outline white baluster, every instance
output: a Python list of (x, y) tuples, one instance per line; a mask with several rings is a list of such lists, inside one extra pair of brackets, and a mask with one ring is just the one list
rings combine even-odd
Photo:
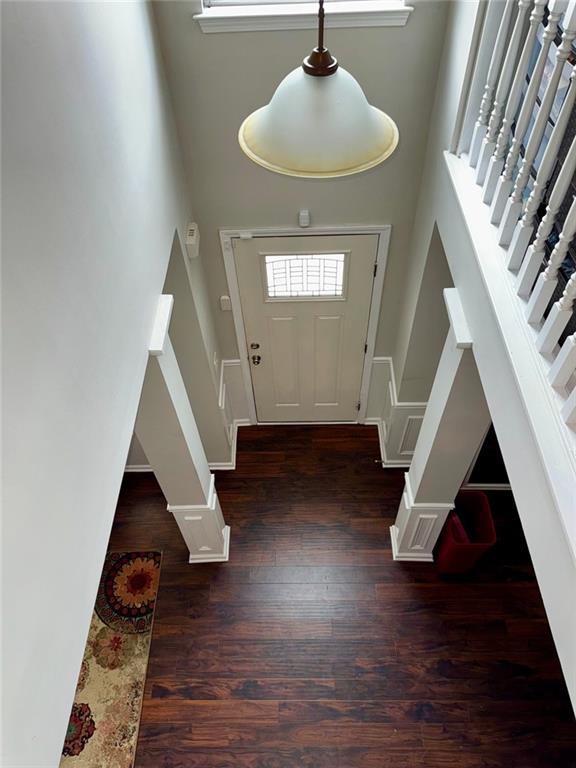
[(576, 0), (571, 0), (564, 16), (564, 32), (562, 36), (562, 41), (557, 51), (554, 68), (548, 83), (527, 144), (523, 161), (511, 195), (507, 202), (499, 230), (499, 244), (505, 246), (509, 245), (517, 222), (522, 212), (522, 196), (530, 177), (532, 165), (541, 143), (565, 63), (571, 50), (572, 42), (576, 36)]
[(491, 222), (496, 225), (500, 223), (506, 204), (513, 187), (513, 175), (520, 156), (521, 147), (535, 106), (538, 92), (547, 60), (550, 47), (556, 36), (560, 19), (568, 5), (568, 0), (550, 0), (548, 21), (543, 34), (542, 45), (516, 122), (513, 140), (505, 162), (504, 169), (497, 183), (491, 209)]
[(572, 111), (576, 97), (576, 68), (573, 68), (570, 79), (569, 88), (550, 138), (543, 155), (533, 189), (527, 202), (521, 221), (516, 227), (508, 250), (507, 259), (507, 268), (515, 272), (521, 264), (534, 229), (534, 220), (543, 197), (550, 177), (557, 161), (559, 149), (562, 143)]
[[(502, 124), (504, 111), (508, 112), (508, 106), (511, 102), (508, 98), (518, 52), (524, 31), (526, 15), (531, 4), (531, 0), (518, 0), (518, 11), (506, 53), (495, 96), (487, 131), (482, 143), (478, 162), (476, 168), (476, 183), (482, 185), (485, 179), (489, 161), (495, 149), (499, 130)], [(525, 45), (519, 67), (524, 66), (524, 78), (528, 65), (531, 49)], [(535, 37), (537, 25), (543, 16), (545, 0), (539, 0), (539, 13), (538, 22), (529, 28)], [(509, 115), (510, 120), (514, 117), (519, 101), (521, 93), (521, 83), (518, 82), (518, 93), (509, 95), (516, 97), (516, 105)]]
[[(482, 157), (485, 150), (493, 153), (490, 158), (484, 182), (483, 201), (489, 205), (492, 200), (498, 179), (504, 168), (504, 160), (510, 137), (512, 124), (517, 112), (538, 28), (542, 20), (547, 0), (536, 0), (531, 14), (529, 27), (510, 91), (503, 119), (497, 139), (492, 139), (490, 125), (484, 141), (478, 171), (481, 167), (483, 162)], [(515, 32), (521, 17), (523, 24), (524, 14), (519, 13), (514, 30)], [(510, 58), (511, 47), (507, 54), (504, 66), (505, 70)]]
[[(557, 214), (569, 188), (570, 183), (576, 169), (576, 136), (573, 140), (551, 193), (545, 215), (539, 225), (535, 239), (529, 247), (518, 274), (517, 283), (517, 294), (524, 299), (529, 297), (544, 257), (546, 242), (552, 231)], [(537, 181), (526, 208), (521, 224), (517, 229), (518, 238), (516, 232), (508, 252), (513, 251), (509, 256), (509, 269), (516, 255), (515, 249), (519, 247), (521, 236), (529, 241), (533, 228), (533, 220), (541, 198), (533, 201), (533, 197), (537, 191), (538, 181)], [(572, 75), (571, 90), (576, 97), (575, 68)]]
[(555, 389), (564, 390), (576, 369), (576, 332), (565, 340), (560, 351), (551, 367), (549, 371), (548, 377), (551, 384)]
[(482, 142), (487, 130), (490, 112), (493, 104), (494, 95), (508, 36), (508, 31), (514, 7), (514, 2), (505, 2), (504, 9), (493, 52), (488, 72), (482, 100), (480, 105), (478, 117), (473, 134), (469, 158), (470, 166), (475, 167), (477, 163)]
[(547, 267), (539, 276), (527, 306), (527, 319), (530, 324), (536, 325), (540, 322), (557, 286), (559, 269), (566, 256), (570, 244), (576, 232), (576, 197), (574, 197), (558, 242), (551, 253)]
[(543, 356), (549, 356), (553, 351), (556, 346), (561, 335), (573, 314), (573, 305), (576, 298), (576, 271), (568, 281), (562, 296), (558, 301), (554, 303), (546, 320), (536, 339), (536, 346)]
[(570, 395), (564, 404), (561, 412), (564, 419), (567, 424), (571, 426), (576, 426), (576, 387)]

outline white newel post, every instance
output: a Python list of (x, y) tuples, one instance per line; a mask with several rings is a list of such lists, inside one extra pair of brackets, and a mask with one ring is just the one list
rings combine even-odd
[(189, 563), (219, 562), (228, 560), (230, 529), (225, 524), (214, 484), (181, 373), (168, 333), (174, 297), (165, 295), (160, 297), (149, 353), (149, 358), (136, 422), (135, 431), (168, 503), (168, 509), (173, 515), (190, 552)]
[(449, 512), (454, 506), (454, 501), (490, 424), (490, 417), (472, 351), (472, 341), (456, 288), (444, 290), (450, 322), (450, 328), (441, 358), (409, 471), (405, 474), (405, 488), (394, 526), (390, 528), (394, 560), (406, 561), (432, 561), (434, 547)]

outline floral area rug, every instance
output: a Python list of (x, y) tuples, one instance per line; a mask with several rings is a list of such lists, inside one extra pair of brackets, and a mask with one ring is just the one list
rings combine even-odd
[(109, 553), (106, 558), (95, 606), (60, 764), (60, 768), (132, 768), (136, 747), (156, 599), (159, 582), (161, 553), (155, 551), (138, 552)]

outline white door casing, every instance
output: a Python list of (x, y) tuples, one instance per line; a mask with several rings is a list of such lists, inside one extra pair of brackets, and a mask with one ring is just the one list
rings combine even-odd
[[(339, 234), (240, 239), (234, 240), (234, 258), (252, 385), (259, 422), (300, 422), (357, 421), (362, 381), (379, 236), (375, 234)], [(319, 282), (319, 272), (328, 277), (330, 268), (332, 281), (329, 285)], [(270, 273), (273, 268), (280, 274), (280, 289)], [(336, 287), (336, 271), (341, 279)], [(274, 286), (282, 295), (274, 296)], [(306, 283), (305, 273), (310, 275), (310, 282)], [(314, 256), (312, 263), (305, 256)]]

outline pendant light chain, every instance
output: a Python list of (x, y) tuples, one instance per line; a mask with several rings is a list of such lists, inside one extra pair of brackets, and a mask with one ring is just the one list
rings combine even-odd
[(325, 15), (324, 6), (324, 0), (319, 0), (319, 8), (318, 17), (319, 21), (318, 26), (318, 47), (317, 45), (319, 51), (324, 51), (324, 19)]
[(324, 77), (334, 74), (338, 68), (338, 62), (324, 45), (324, 19), (325, 15), (324, 6), (324, 0), (319, 0), (318, 25), (318, 45), (303, 62), (302, 67), (306, 74), (318, 77)]

